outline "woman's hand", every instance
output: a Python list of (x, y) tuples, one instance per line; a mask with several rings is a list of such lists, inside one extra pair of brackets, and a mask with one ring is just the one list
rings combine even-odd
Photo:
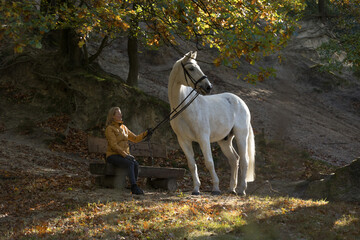
[(152, 128), (148, 128), (146, 132), (147, 133), (144, 139), (145, 141), (149, 141), (151, 139), (153, 132)]

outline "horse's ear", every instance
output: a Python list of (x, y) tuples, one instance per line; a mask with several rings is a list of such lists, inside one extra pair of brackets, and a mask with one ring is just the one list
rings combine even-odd
[(191, 58), (195, 60), (197, 56), (197, 51), (193, 52), (191, 52)]
[(186, 54), (185, 55), (183, 61), (185, 63), (189, 61), (190, 59), (194, 59), (195, 60), (197, 56), (197, 51), (193, 52), (191, 51)]
[(192, 59), (193, 52), (191, 51), (186, 54), (185, 55), (183, 60), (183, 64), (184, 63), (188, 62), (191, 57)]

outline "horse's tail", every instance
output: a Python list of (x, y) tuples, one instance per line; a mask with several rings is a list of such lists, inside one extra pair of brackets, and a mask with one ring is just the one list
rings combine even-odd
[(249, 133), (247, 141), (249, 143), (247, 144), (248, 150), (248, 154), (249, 160), (247, 172), (246, 177), (246, 181), (249, 182), (253, 182), (255, 179), (255, 142), (253, 130), (251, 124), (249, 126)]

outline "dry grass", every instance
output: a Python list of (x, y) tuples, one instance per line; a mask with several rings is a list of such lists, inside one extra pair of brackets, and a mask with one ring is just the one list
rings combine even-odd
[[(199, 196), (190, 196), (191, 180), (188, 174), (181, 183), (179, 191), (175, 193), (168, 193), (146, 188), (146, 196), (132, 196), (128, 191), (122, 192), (115, 190), (98, 188), (91, 184), (92, 179), (88, 172), (88, 160), (81, 158), (74, 159), (57, 153), (43, 152), (33, 148), (1, 141), (0, 172), (0, 239), (253, 239), (360, 239), (360, 207), (358, 203), (331, 202), (290, 197), (284, 194), (261, 191), (248, 191), (249, 196), (241, 197), (230, 195), (212, 196), (205, 192), (212, 186), (205, 171), (200, 172), (203, 194)], [(286, 182), (305, 178), (315, 172), (329, 172), (331, 167), (318, 163), (314, 164), (305, 152), (273, 143), (262, 145), (258, 143), (258, 158), (257, 179), (255, 183), (273, 179)], [(228, 168), (218, 169), (223, 191), (228, 185)], [(184, 160), (181, 153), (175, 153), (170, 162), (180, 164)], [(206, 169), (200, 163), (199, 169)], [(18, 163), (19, 159), (24, 160), (22, 164)], [(196, 156), (201, 163), (201, 156)], [(219, 157), (215, 149), (215, 157)]]
[(119, 201), (95, 202), (85, 202), (59, 214), (42, 221), (35, 221), (30, 224), (25, 224), (22, 229), (5, 233), (5, 238), (26, 239), (175, 239), (205, 239), (210, 236), (215, 239), (318, 239), (322, 238), (329, 239), (356, 239), (359, 235), (360, 223), (359, 218), (360, 210), (359, 206), (342, 203), (330, 203), (322, 201), (305, 200), (285, 197), (260, 197), (254, 196), (242, 198), (228, 195), (216, 197), (205, 195), (198, 197), (194, 197), (181, 193), (177, 195), (166, 195), (159, 193), (154, 193), (149, 195), (135, 199), (130, 196)]

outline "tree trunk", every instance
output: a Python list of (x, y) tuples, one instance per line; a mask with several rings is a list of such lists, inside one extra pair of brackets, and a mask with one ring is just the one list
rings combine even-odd
[(78, 39), (76, 33), (73, 29), (69, 28), (65, 29), (61, 29), (60, 45), (60, 51), (62, 55), (67, 61), (69, 67), (72, 68), (76, 68), (81, 67), (83, 63), (84, 57), (83, 53), (81, 49), (78, 45)]
[[(67, 29), (53, 30), (46, 35), (45, 41), (50, 45), (59, 45), (59, 49), (61, 54), (66, 60), (68, 67), (73, 68), (81, 67), (85, 63), (84, 58), (84, 54), (82, 50), (78, 45), (79, 40), (78, 36), (75, 31), (71, 28), (65, 28)], [(69, 4), (68, 0), (41, 0), (40, 10), (44, 15), (50, 14), (54, 14), (61, 4), (67, 3), (70, 8), (72, 4)]]
[(127, 46), (129, 61), (129, 72), (127, 80), (127, 84), (131, 86), (137, 86), (138, 84), (139, 63), (138, 56), (138, 41), (136, 37), (129, 36), (128, 39), (128, 48)]
[(325, 20), (326, 14), (326, 3), (325, 1), (327, 0), (318, 0), (318, 8), (320, 16), (321, 19), (324, 20)]
[[(138, 26), (138, 22), (135, 15), (131, 20), (131, 26), (128, 38), (128, 47), (127, 47), (129, 62), (129, 72), (127, 80), (127, 84), (131, 86), (137, 86), (138, 84), (139, 65), (138, 52), (138, 40), (136, 34), (136, 33)], [(136, 3), (133, 4), (133, 9), (136, 9)]]

